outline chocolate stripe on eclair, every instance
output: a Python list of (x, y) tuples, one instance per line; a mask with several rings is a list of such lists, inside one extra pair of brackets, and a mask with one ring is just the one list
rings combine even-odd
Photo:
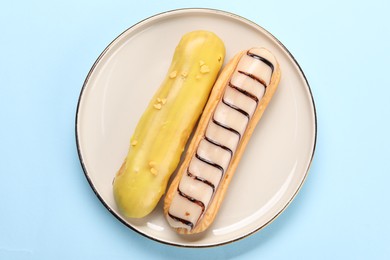
[(270, 67), (273, 74), (274, 68), (273, 62), (272, 64), (269, 60), (268, 60), (263, 57), (256, 54), (250, 52), (250, 50), (248, 50), (247, 53), (247, 55), (251, 57), (261, 61)]
[(179, 195), (185, 198), (193, 203), (197, 204), (198, 206), (202, 208), (202, 213), (204, 212), (205, 208), (205, 206), (203, 202), (192, 197), (183, 192), (178, 188), (177, 191)]
[(230, 157), (231, 159), (233, 155), (233, 151), (229, 148), (228, 147), (221, 144), (217, 142), (206, 136), (204, 136), (204, 139), (210, 143), (223, 149), (229, 152), (230, 153)]
[(259, 100), (258, 99), (256, 96), (249, 92), (232, 84), (231, 82), (228, 83), (229, 87), (230, 87), (241, 93), (255, 101), (256, 103), (257, 104)]
[(235, 110), (239, 112), (245, 116), (247, 117), (248, 121), (250, 120), (250, 116), (247, 112), (235, 105), (228, 102), (223, 98), (222, 99), (222, 103)]
[(193, 174), (189, 171), (189, 168), (187, 168), (187, 175), (195, 180), (199, 181), (211, 187), (213, 191), (214, 194), (215, 188), (214, 184), (207, 180), (203, 178)]
[(241, 139), (241, 134), (236, 130), (228, 126), (223, 124), (220, 122), (216, 120), (215, 119), (213, 115), (212, 122), (213, 122), (219, 126), (236, 134), (240, 137), (238, 138)]
[(240, 73), (249, 77), (263, 85), (266, 89), (267, 86), (265, 82), (264, 81), (264, 80), (261, 79), (250, 73), (239, 70), (238, 69), (238, 73)]
[(183, 219), (171, 214), (171, 213), (168, 212), (169, 218), (170, 216), (173, 220), (183, 223), (183, 224), (188, 226), (192, 229), (194, 225), (195, 224), (190, 221)]
[[(178, 186), (177, 190), (178, 194), (184, 198), (197, 205), (200, 207), (201, 207), (201, 213), (197, 221), (199, 220), (200, 216), (202, 216), (205, 210), (205, 206), (203, 202), (192, 197), (181, 191)], [(194, 225), (195, 224), (191, 222), (175, 216), (169, 213), (168, 213), (170, 217), (171, 217), (176, 220), (179, 221), (188, 226), (192, 229)]]
[(199, 156), (196, 152), (195, 157), (201, 161), (218, 169), (223, 172), (221, 173), (224, 174), (224, 168), (221, 166), (215, 163), (200, 156)]

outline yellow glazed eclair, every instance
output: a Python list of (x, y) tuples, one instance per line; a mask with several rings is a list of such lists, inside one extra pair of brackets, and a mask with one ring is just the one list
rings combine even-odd
[(182, 163), (166, 194), (164, 204), (164, 213), (168, 222), (179, 234), (194, 234), (206, 230), (215, 218), (242, 154), (258, 122), (277, 88), (281, 74), (279, 65), (273, 54), (264, 48), (253, 48), (239, 53), (226, 65), (214, 86), (208, 101)]
[(150, 102), (138, 123), (130, 141), (130, 147), (128, 153), (113, 182), (113, 188), (114, 198), (118, 207), (122, 214), (129, 218), (142, 218), (153, 210), (166, 190), (167, 183), (170, 177), (179, 164), (181, 155), (184, 150), (186, 143), (202, 112), (224, 60), (225, 48), (221, 39), (211, 32), (199, 30), (187, 33), (181, 39), (175, 50), (169, 70), (163, 82)]

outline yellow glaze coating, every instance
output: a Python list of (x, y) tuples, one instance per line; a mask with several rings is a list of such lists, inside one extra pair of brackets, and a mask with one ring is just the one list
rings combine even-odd
[(125, 216), (131, 218), (140, 218), (145, 216), (153, 210), (166, 190), (168, 180), (180, 162), (180, 158), (189, 137), (206, 103), (211, 90), (224, 60), (225, 50), (223, 42), (213, 33), (206, 31), (194, 31), (184, 35), (177, 46), (168, 72), (162, 84), (153, 97), (141, 118), (130, 141), (130, 147), (127, 157), (116, 175), (113, 186), (115, 200), (118, 207)]

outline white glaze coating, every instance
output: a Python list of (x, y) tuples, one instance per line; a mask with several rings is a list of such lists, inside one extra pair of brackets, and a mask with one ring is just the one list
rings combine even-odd
[(236, 134), (232, 132), (217, 125), (213, 122), (211, 121), (208, 126), (206, 130), (206, 136), (211, 139), (217, 142), (218, 143), (223, 144), (227, 147), (234, 152), (238, 144), (239, 140), (239, 136)]
[[(188, 200), (188, 199), (181, 196), (176, 192), (175, 196), (173, 197), (169, 211), (170, 214), (184, 220), (188, 221), (192, 223), (196, 223), (198, 218), (202, 213), (202, 208)], [(180, 228), (179, 227), (183, 228), (190, 229), (190, 227), (179, 221), (174, 220), (170, 217), (166, 218), (172, 227)]]
[(237, 90), (234, 89), (230, 87), (227, 87), (225, 91), (224, 96), (224, 100), (229, 103), (238, 106), (243, 110), (249, 114), (251, 116), (252, 116), (257, 106), (256, 101), (239, 92), (237, 94)]
[(237, 69), (239, 71), (243, 71), (247, 73), (251, 74), (263, 81), (268, 85), (271, 78), (272, 71), (270, 67), (268, 65), (261, 61), (253, 58), (247, 55), (244, 55), (238, 64)]
[(235, 72), (234, 72), (230, 82), (231, 82), (231, 84), (247, 92), (252, 94), (257, 97), (265, 95), (264, 94), (265, 90), (264, 86), (255, 80), (243, 74), (237, 72), (237, 71)]
[(217, 106), (215, 111), (214, 118), (216, 121), (222, 124), (235, 130), (242, 136), (246, 128), (247, 122), (248, 124), (248, 119), (246, 116), (224, 104), (224, 103), (220, 102)]
[[(247, 54), (242, 56), (230, 80), (230, 84), (227, 84), (225, 91), (214, 112), (213, 116), (208, 125), (205, 132), (205, 137), (200, 142), (195, 155), (191, 160), (188, 169), (189, 175), (184, 173), (179, 185), (178, 190), (173, 197), (168, 213), (176, 218), (168, 217), (168, 221), (171, 226), (177, 228), (184, 228), (190, 230), (201, 218), (203, 213), (207, 208), (221, 180), (222, 174), (226, 172), (232, 156), (236, 150), (241, 138), (245, 131), (250, 119), (253, 115), (259, 101), (263, 96), (272, 76), (272, 69), (268, 64), (252, 54), (259, 56), (267, 60), (272, 64), (276, 64), (276, 61), (272, 54), (266, 50), (261, 48), (253, 48), (247, 52)], [(184, 224), (187, 220), (192, 224)], [(179, 192), (184, 193), (180, 196)]]
[(201, 161), (197, 158), (193, 157), (190, 162), (189, 167), (188, 169), (190, 173), (203, 179), (207, 179), (214, 187), (217, 187), (220, 181), (222, 176), (222, 172), (218, 169)]
[(206, 206), (208, 204), (213, 192), (213, 188), (210, 186), (200, 181), (194, 182), (192, 182), (192, 178), (191, 177), (187, 175), (183, 175), (183, 181), (181, 181), (179, 186), (179, 190), (187, 195), (196, 199), (203, 202)]
[(220, 166), (224, 169), (224, 172), (226, 170), (229, 164), (231, 157), (230, 153), (222, 148), (211, 143), (204, 139), (200, 141), (197, 151), (197, 154), (202, 158), (203, 158)]

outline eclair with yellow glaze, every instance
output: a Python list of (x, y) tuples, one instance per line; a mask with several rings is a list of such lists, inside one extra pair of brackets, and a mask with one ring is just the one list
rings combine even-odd
[(129, 218), (141, 218), (147, 215), (154, 209), (166, 190), (168, 180), (179, 164), (181, 156), (189, 137), (203, 110), (221, 67), (224, 61), (225, 49), (223, 42), (218, 36), (211, 32), (199, 30), (187, 33), (181, 39), (175, 50), (170, 67), (163, 82), (154, 95), (138, 123), (130, 141), (129, 151), (113, 182), (113, 191), (116, 204), (123, 215)]

